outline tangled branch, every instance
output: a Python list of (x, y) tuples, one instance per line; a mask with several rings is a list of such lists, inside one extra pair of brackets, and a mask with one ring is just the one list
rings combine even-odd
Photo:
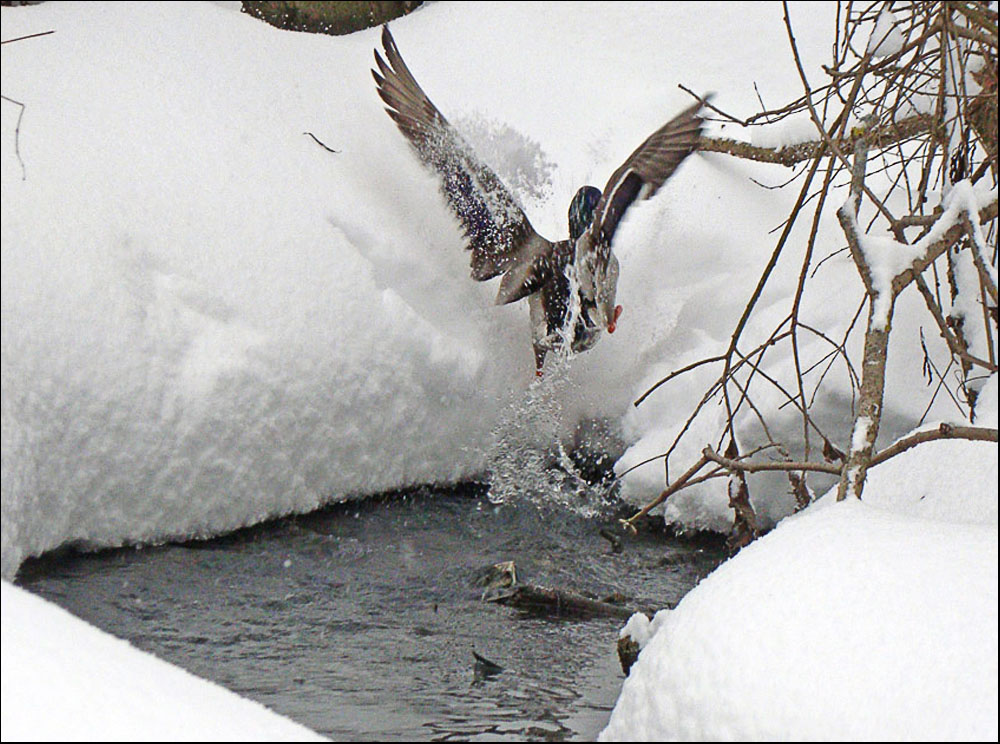
[[(635, 402), (637, 406), (677, 378), (714, 364), (721, 368), (662, 456), (666, 465), (706, 406), (715, 400), (725, 407), (725, 420), (716, 445), (700, 449), (701, 456), (639, 513), (643, 515), (682, 489), (721, 475), (786, 472), (799, 507), (808, 501), (807, 473), (840, 478), (839, 497), (862, 496), (866, 471), (923, 442), (949, 437), (997, 442), (996, 429), (946, 425), (913, 434), (876, 453), (875, 446), (886, 402), (885, 369), (896, 299), (912, 285), (919, 294), (941, 341), (923, 352), (929, 369), (939, 369), (929, 408), (940, 389), (969, 420), (985, 375), (997, 373), (997, 12), (985, 2), (843, 2), (840, 9), (832, 60), (823, 69), (828, 80), (814, 87), (802, 62), (787, 4), (783, 15), (791, 56), (802, 85), (802, 94), (788, 104), (741, 118), (712, 105), (720, 119), (748, 127), (776, 127), (791, 117), (809, 117), (815, 135), (782, 147), (765, 147), (731, 138), (702, 138), (701, 150), (790, 167), (802, 165), (799, 190), (769, 258), (732, 331), (727, 347), (713, 355), (692, 361), (660, 380)], [(842, 336), (806, 323), (800, 315), (816, 271), (829, 256), (817, 255), (819, 227), (832, 194), (845, 185), (849, 194), (836, 213), (868, 307), (867, 323), (859, 324), (861, 307)], [(787, 312), (762, 341), (748, 344), (744, 337), (780, 261), (797, 261), (799, 278)], [(812, 408), (830, 383), (829, 370), (842, 362), (851, 391), (851, 430), (837, 447), (837, 437), (820, 429)], [(771, 460), (719, 454), (722, 444), (755, 425), (781, 457)], [(801, 417), (801, 439), (775, 442), (770, 419), (788, 405)], [(821, 360), (804, 358), (803, 331), (830, 346)], [(779, 347), (787, 349), (792, 373), (768, 366), (766, 356)], [(771, 409), (759, 402), (761, 386), (778, 391), (784, 403)], [(807, 239), (792, 239), (793, 229), (808, 213), (810, 221)], [(864, 340), (859, 358), (849, 341), (863, 326)], [(822, 439), (824, 460), (814, 459), (812, 437)], [(949, 364), (937, 366), (926, 354), (946, 354)], [(992, 179), (992, 192), (980, 187), (984, 178)]]

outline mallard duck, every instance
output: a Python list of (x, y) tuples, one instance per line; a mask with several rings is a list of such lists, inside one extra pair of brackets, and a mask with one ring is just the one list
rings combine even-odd
[(376, 70), (371, 70), (387, 112), (415, 149), (421, 161), (442, 176), (444, 197), (463, 226), (471, 255), (471, 276), (481, 282), (503, 274), (495, 303), (505, 304), (528, 298), (537, 376), (541, 375), (547, 352), (567, 348), (576, 354), (594, 347), (603, 329), (614, 333), (623, 308), (615, 302), (620, 265), (611, 248), (615, 232), (626, 210), (636, 199), (652, 197), (696, 146), (704, 122), (699, 113), (703, 100), (689, 107), (649, 136), (611, 176), (603, 192), (594, 186), (582, 186), (574, 196), (568, 211), (569, 239), (553, 242), (537, 234), (513, 195), (490, 168), (483, 163), (422, 90), (402, 58), (387, 25), (381, 34), (385, 58), (375, 49)]

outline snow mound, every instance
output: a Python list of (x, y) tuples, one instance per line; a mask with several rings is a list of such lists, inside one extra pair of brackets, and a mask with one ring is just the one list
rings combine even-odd
[[(437, 186), (384, 112), (369, 73), (379, 29), (338, 37), (282, 32), (221, 4), (46, 5), (2, 8), (5, 39), (52, 29), (54, 34), (3, 46), (3, 93), (27, 104), (18, 134), (19, 107), (3, 102), (2, 134), (2, 575), (11, 578), (24, 558), (71, 542), (100, 547), (213, 534), (336, 500), (424, 483), (454, 482), (483, 473), (495, 444), (494, 432), (534, 379), (526, 307), (494, 307), (495, 283), (472, 283), (460, 232)], [(761, 19), (763, 33), (724, 60), (716, 53), (745, 23), (732, 18), (705, 30), (701, 8), (619, 4), (550, 10), (559, 22), (539, 24), (527, 7), (501, 4), (477, 8), (442, 2), (393, 22), (394, 35), (411, 68), (434, 101), (516, 188), (537, 230), (556, 240), (566, 235), (566, 206), (581, 183), (603, 183), (637, 144), (690, 101), (676, 83), (719, 90), (737, 68), (749, 76), (773, 70), (764, 53), (781, 43), (781, 27)], [(711, 319), (703, 311), (735, 277), (751, 277), (762, 246), (730, 237), (778, 219), (786, 206), (756, 193), (746, 203), (747, 178), (721, 158), (692, 157), (654, 199), (631, 208), (615, 240), (624, 267), (618, 295), (626, 311), (615, 335), (574, 361), (558, 402), (565, 436), (580, 418), (620, 418), (647, 379), (681, 355), (700, 355), (738, 309), (739, 292)], [(607, 45), (609, 27), (629, 53), (602, 55), (601, 72), (616, 85), (595, 86), (589, 76), (565, 74), (575, 61)], [(740, 81), (728, 103), (754, 107), (756, 95)], [(633, 59), (655, 57), (659, 62), (637, 80)], [(645, 438), (643, 427), (631, 427), (630, 442)], [(809, 23), (802, 30), (804, 47), (815, 34)], [(790, 92), (798, 83), (790, 73), (781, 85)], [(328, 153), (306, 131), (339, 153)]]
[[(472, 283), (462, 237), (433, 176), (422, 167), (382, 107), (369, 73), (379, 29), (338, 37), (284, 32), (214, 3), (101, 6), (51, 4), (2, 10), (5, 36), (55, 30), (54, 34), (4, 46), (2, 90), (27, 105), (18, 135), (19, 107), (4, 101), (0, 123), (2, 184), (2, 576), (12, 577), (23, 559), (69, 542), (109, 546), (215, 534), (328, 502), (415, 485), (466, 480), (489, 468), (507, 413), (532, 396), (533, 371), (526, 307), (494, 307), (496, 282)], [(787, 42), (778, 5), (706, 20), (702, 5), (619, 4), (549, 8), (553, 22), (540, 24), (528, 6), (439, 3), (394, 21), (393, 33), (409, 65), (435, 103), (513, 186), (538, 232), (556, 240), (566, 235), (566, 206), (581, 183), (603, 184), (642, 140), (691, 101), (677, 85), (719, 92), (719, 105), (749, 114), (766, 100), (791, 100), (801, 85), (792, 65), (774, 64)], [(787, 178), (782, 169), (704, 152), (688, 159), (653, 199), (631, 206), (614, 239), (623, 270), (617, 296), (625, 311), (616, 333), (573, 361), (553, 406), (562, 413), (554, 436), (569, 437), (579, 419), (621, 420), (629, 448), (618, 472), (666, 449), (718, 369), (706, 367), (659, 390), (637, 410), (631, 402), (670, 371), (723, 350), (774, 244), (766, 229), (783, 222), (795, 193), (754, 186)], [(803, 321), (838, 335), (862, 289), (852, 262), (841, 255), (825, 263), (800, 311)], [(733, 519), (722, 487), (715, 482), (672, 499), (665, 518), (681, 527), (726, 530)], [(797, 263), (781, 264), (744, 336), (749, 347), (770, 335), (797, 283)], [(795, 6), (797, 37), (808, 69), (825, 60), (834, 13)], [(851, 391), (847, 373), (836, 368), (826, 378), (833, 395), (813, 407), (837, 440), (851, 425), (836, 419)], [(669, 467), (681, 473), (720, 430), (715, 406), (696, 422)], [(641, 505), (663, 488), (663, 460), (638, 467), (623, 479), (623, 495)], [(893, 437), (922, 415), (926, 397), (908, 395), (887, 401), (882, 431)], [(789, 513), (792, 501), (780, 487), (751, 489), (758, 513), (769, 523)], [(894, 346), (888, 386), (909, 389), (923, 358)], [(901, 299), (894, 336), (913, 349), (919, 328)], [(841, 249), (843, 236), (834, 218), (821, 222), (818, 251)], [(800, 350), (805, 365), (828, 354), (825, 342), (803, 338)], [(601, 79), (566, 73), (598, 50)], [(774, 351), (765, 366), (777, 376), (791, 368), (791, 354)], [(773, 425), (777, 436), (800, 427), (791, 414)], [(796, 141), (798, 125), (779, 126), (786, 141)], [(658, 60), (636, 77), (635, 59)], [(340, 152), (328, 153), (305, 132)], [(750, 447), (758, 434), (740, 431)]]
[[(800, 515), (785, 519), (772, 533), (747, 547), (698, 585), (674, 610), (656, 614), (654, 636), (645, 643), (601, 740), (608, 741), (684, 739), (996, 740), (998, 718), (998, 610), (997, 449), (996, 444), (947, 441), (917, 447), (873, 470), (862, 502), (852, 499), (836, 504), (832, 492)], [(955, 461), (962, 462), (961, 483), (955, 481)], [(649, 632), (645, 623), (630, 623), (643, 636)]]
[(81, 621), (60, 608), (4, 581), (0, 590), (2, 597), (2, 724), (4, 740), (61, 741), (69, 740), (116, 741), (160, 740), (173, 741), (323, 741), (323, 737), (263, 707), (141, 651)]

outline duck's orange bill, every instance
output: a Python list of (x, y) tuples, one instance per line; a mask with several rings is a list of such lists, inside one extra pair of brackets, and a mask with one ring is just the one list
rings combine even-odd
[(612, 320), (608, 326), (608, 333), (614, 333), (616, 329), (618, 320), (621, 314), (623, 309), (621, 305), (616, 305), (614, 312), (614, 316)]

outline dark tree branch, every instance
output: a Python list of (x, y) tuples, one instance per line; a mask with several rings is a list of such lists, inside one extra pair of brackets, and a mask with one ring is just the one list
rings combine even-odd
[[(757, 146), (747, 142), (732, 139), (701, 136), (698, 141), (697, 149), (706, 152), (717, 152), (727, 154), (740, 158), (792, 167), (798, 163), (820, 157), (827, 151), (826, 143), (821, 140), (804, 142), (777, 148)], [(909, 140), (928, 131), (932, 125), (930, 117), (923, 115), (917, 115), (902, 121), (874, 128), (872, 136), (879, 146), (886, 147)], [(843, 139), (834, 143), (842, 151), (851, 151), (859, 134), (852, 132)]]
[(38, 37), (44, 36), (55, 33), (55, 30), (48, 30), (50, 31), (41, 32), (27, 35), (6, 40), (0, 41), (0, 45), (5, 44), (12, 43)]
[(329, 152), (335, 154), (340, 154), (340, 151), (331, 148), (318, 139), (315, 135), (310, 132), (303, 132), (303, 134), (309, 136), (319, 145)]
[(621, 524), (630, 531), (635, 532), (635, 522), (643, 517), (647, 514), (654, 508), (665, 501), (674, 493), (682, 489), (710, 460), (703, 456), (679, 478), (656, 498), (627, 520), (620, 520)]
[(869, 468), (883, 463), (895, 456), (922, 443), (944, 439), (962, 439), (971, 441), (998, 442), (998, 430), (983, 427), (957, 426), (943, 423), (936, 429), (917, 432), (901, 439), (873, 456), (870, 463)]
[(22, 171), (22, 181), (26, 181), (26, 169), (20, 152), (19, 143), (19, 136), (22, 119), (26, 108), (25, 104), (15, 100), (5, 95), (0, 94), (0, 99), (7, 101), (20, 107), (17, 122), (15, 128), (15, 153)]

